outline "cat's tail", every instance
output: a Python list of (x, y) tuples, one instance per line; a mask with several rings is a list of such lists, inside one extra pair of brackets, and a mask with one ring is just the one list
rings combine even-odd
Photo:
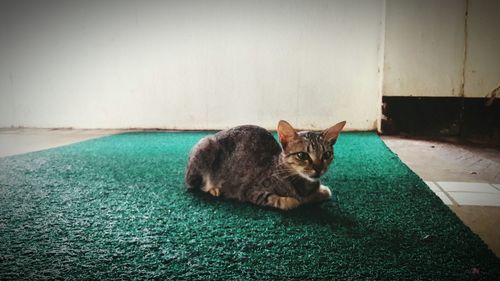
[(190, 153), (186, 170), (185, 176), (185, 180), (186, 186), (189, 191), (200, 189), (204, 185), (204, 181), (203, 177), (208, 171), (206, 170), (211, 167), (216, 152), (215, 149), (215, 143), (211, 137), (207, 137), (200, 140), (195, 146)]

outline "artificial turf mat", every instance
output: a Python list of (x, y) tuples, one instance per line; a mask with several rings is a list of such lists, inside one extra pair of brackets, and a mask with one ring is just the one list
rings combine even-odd
[(336, 145), (336, 160), (330, 171), (323, 179), (323, 183), (332, 187), (334, 199), (319, 205), (303, 207), (289, 212), (261, 208), (248, 204), (214, 198), (204, 194), (187, 192), (184, 187), (183, 175), (189, 149), (207, 133), (172, 133), (159, 132), (120, 134), (44, 151), (0, 159), (0, 280), (27, 279), (106, 280), (110, 279), (265, 280), (500, 280), (500, 262), (479, 238), (475, 235), (387, 148), (375, 133), (344, 133)]

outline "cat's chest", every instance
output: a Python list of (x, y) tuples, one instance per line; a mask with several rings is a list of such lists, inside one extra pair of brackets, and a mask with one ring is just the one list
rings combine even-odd
[(307, 197), (312, 194), (318, 191), (320, 185), (319, 182), (311, 182), (298, 176), (294, 175), (289, 175), (283, 174), (277, 177), (275, 174), (268, 177), (266, 177), (260, 180), (259, 185), (265, 189), (269, 190), (273, 190), (280, 194), (284, 196), (301, 197)]
[(318, 190), (320, 186), (319, 181), (317, 182), (310, 182), (306, 180), (304, 180), (304, 184), (300, 185), (294, 185), (294, 188), (297, 194), (301, 197), (307, 197), (312, 194), (318, 191)]

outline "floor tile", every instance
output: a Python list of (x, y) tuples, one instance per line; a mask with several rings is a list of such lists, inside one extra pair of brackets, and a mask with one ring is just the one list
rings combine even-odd
[(499, 193), (500, 195), (500, 190), (498, 190), (489, 184), (487, 183), (464, 182), (452, 182), (444, 181), (442, 182), (440, 181), (436, 183), (445, 191), (448, 192), (468, 192), (491, 193)]
[(436, 185), (437, 184), (431, 181), (425, 181), (425, 182), (432, 191), (437, 192), (442, 192), (442, 190)]
[(460, 205), (465, 205), (486, 206), (500, 206), (500, 193), (484, 193), (462, 192), (449, 192), (448, 194)]
[[(403, 138), (396, 136), (382, 136), (383, 140), (392, 151), (419, 176), (426, 181), (433, 182), (469, 182), (492, 183), (494, 187), (500, 191), (500, 151), (495, 149), (428, 140)], [(500, 257), (500, 237), (499, 233), (500, 217), (500, 206), (457, 205), (453, 198), (453, 205), (447, 205), (461, 220), (485, 241), (498, 257)], [(496, 205), (497, 201), (490, 199), (493, 203), (489, 205)], [(456, 198), (463, 199), (459, 193)], [(481, 204), (488, 203), (480, 200)], [(462, 201), (464, 203), (475, 203)], [(470, 197), (468, 201), (472, 201)]]
[(435, 192), (435, 194), (442, 200), (444, 204), (449, 205), (453, 205), (452, 201), (451, 201), (445, 193), (440, 191)]

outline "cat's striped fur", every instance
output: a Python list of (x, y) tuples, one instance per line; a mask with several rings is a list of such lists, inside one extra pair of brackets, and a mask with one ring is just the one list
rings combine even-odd
[(287, 121), (280, 121), (278, 125), (278, 132), (281, 146), (268, 131), (260, 127), (248, 125), (233, 128), (202, 139), (192, 150), (189, 157), (185, 180), (189, 190), (195, 190), (199, 189), (214, 196), (221, 196), (255, 204), (287, 210), (303, 204), (325, 200), (331, 198), (331, 192), (329, 188), (320, 184), (319, 179), (327, 170), (333, 159), (333, 145), (346, 122), (341, 122), (321, 132), (297, 132)]

